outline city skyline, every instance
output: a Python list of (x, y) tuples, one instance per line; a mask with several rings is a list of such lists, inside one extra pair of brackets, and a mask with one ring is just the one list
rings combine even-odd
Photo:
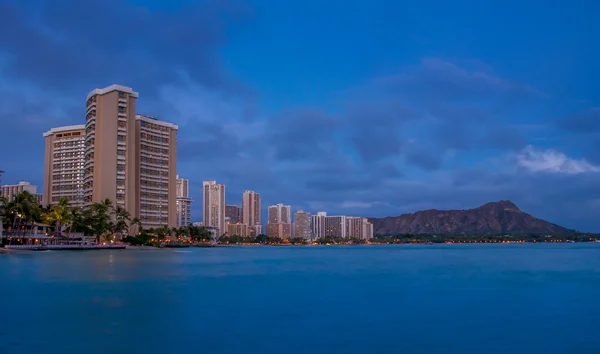
[[(28, 1), (3, 2), (0, 21), (16, 35), (2, 37), (0, 69), (4, 73), (0, 109), (5, 145), (16, 148), (0, 150), (0, 167), (4, 185), (26, 180), (44, 190), (44, 140), (39, 137), (52, 128), (85, 123), (87, 92), (117, 83), (141, 92), (135, 110), (178, 125), (177, 173), (190, 179), (190, 197), (197, 202), (191, 219), (201, 220), (202, 180), (216, 180), (228, 186), (225, 199), (237, 201), (246, 189), (261, 193), (263, 216), (268, 212), (265, 206), (282, 201), (296, 209), (342, 215), (394, 216), (426, 209), (468, 209), (496, 200), (510, 200), (537, 217), (581, 231), (600, 231), (597, 209), (600, 198), (600, 148), (597, 137), (600, 132), (600, 94), (594, 85), (600, 78), (597, 67), (600, 51), (591, 44), (600, 32), (588, 3), (561, 3), (541, 7), (532, 2), (491, 2), (475, 7), (471, 1), (441, 3), (413, 2), (376, 1), (348, 3), (263, 1), (208, 2), (115, 0), (109, 4), (73, 0), (33, 9)], [(102, 21), (89, 21), (90, 9)]]

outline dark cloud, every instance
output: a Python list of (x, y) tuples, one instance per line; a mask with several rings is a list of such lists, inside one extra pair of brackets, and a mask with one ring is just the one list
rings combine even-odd
[(227, 132), (223, 126), (217, 124), (196, 122), (195, 130), (196, 134), (192, 137), (180, 141), (178, 145), (178, 158), (183, 160), (190, 159), (210, 162), (226, 160), (232, 160), (240, 155), (242, 148), (241, 144), (236, 136), (231, 132)]
[(558, 120), (557, 123), (558, 128), (574, 133), (593, 134), (600, 133), (600, 107), (595, 107), (576, 114), (566, 116)]
[(268, 120), (266, 131), (266, 140), (271, 147), (275, 150), (275, 155), (276, 159), (283, 160), (299, 161), (332, 154), (337, 152), (339, 148), (337, 143), (334, 138), (335, 133), (342, 129), (340, 120), (336, 117), (320, 110), (312, 109), (298, 109), (296, 110), (287, 110), (276, 115)]
[(462, 102), (462, 101), (471, 102), (475, 100), (482, 102), (490, 102), (507, 99), (511, 99), (521, 101), (535, 98), (544, 95), (531, 87), (519, 82), (505, 79), (497, 76), (492, 73), (460, 67), (455, 64), (436, 58), (424, 58), (420, 64), (410, 72), (381, 78), (376, 81), (378, 85), (403, 95), (407, 94), (425, 101), (436, 101), (443, 99)]
[(110, 85), (116, 82), (135, 87), (149, 94), (160, 84), (179, 79), (178, 71), (183, 70), (193, 80), (215, 89), (235, 90), (243, 88), (240, 83), (225, 74), (216, 49), (226, 42), (225, 29), (226, 19), (241, 18), (249, 11), (237, 2), (206, 1), (180, 8), (174, 12), (157, 9), (152, 11), (142, 6), (137, 6), (123, 0), (90, 1), (46, 1), (25, 0), (0, 3), (0, 33), (11, 34), (0, 36), (0, 49), (10, 55), (1, 72), (8, 79), (29, 80), (43, 88), (72, 92), (88, 91), (92, 88)]
[(420, 147), (414, 147), (410, 148), (406, 154), (406, 161), (411, 164), (426, 170), (437, 170), (441, 167), (443, 159), (441, 155)]

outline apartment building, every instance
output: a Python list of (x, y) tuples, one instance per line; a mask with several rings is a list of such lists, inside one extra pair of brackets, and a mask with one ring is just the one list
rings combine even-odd
[(193, 200), (189, 196), (189, 183), (188, 179), (180, 178), (178, 174), (176, 177), (176, 216), (176, 227), (183, 227), (191, 225), (191, 204)]
[(311, 238), (311, 217), (310, 213), (300, 210), (298, 210), (294, 215), (294, 220), (292, 234), (293, 237), (299, 237), (307, 240)]
[(62, 198), (66, 198), (72, 206), (81, 207), (84, 203), (84, 192), (83, 188), (84, 170), (85, 134), (85, 125), (75, 125), (53, 128), (43, 134), (45, 139), (44, 178), (42, 205), (48, 205), (55, 204)]
[(216, 181), (203, 181), (203, 225), (206, 227), (213, 227), (217, 229), (219, 236), (227, 232), (225, 221), (225, 185), (216, 183)]

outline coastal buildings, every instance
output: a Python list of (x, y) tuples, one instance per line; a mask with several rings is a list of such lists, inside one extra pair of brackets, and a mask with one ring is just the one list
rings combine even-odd
[(225, 216), (230, 219), (228, 220), (232, 223), (241, 223), (242, 221), (242, 212), (240, 207), (236, 205), (226, 205), (226, 207)]
[(293, 233), (292, 231), (293, 237), (299, 237), (307, 240), (311, 238), (311, 220), (310, 213), (300, 210), (299, 210), (294, 214)]
[(88, 94), (86, 104), (86, 128), (84, 166), (84, 204), (89, 204), (107, 199), (111, 200), (115, 206), (121, 206), (125, 208), (133, 215), (138, 216), (140, 212), (137, 208), (135, 183), (137, 179), (134, 163), (136, 159), (136, 145), (135, 127), (136, 101), (139, 95), (130, 88), (118, 85), (113, 85), (105, 88), (93, 90)]
[[(161, 121), (153, 117), (136, 114), (135, 119), (135, 134), (132, 138), (136, 141), (134, 154), (134, 158), (126, 168), (126, 176), (130, 183), (129, 188), (134, 187), (134, 192), (125, 194), (133, 195), (135, 199), (127, 204), (135, 205), (134, 210), (138, 210), (142, 226), (153, 228), (164, 226), (173, 227), (177, 225), (177, 196), (176, 153), (176, 135), (178, 127), (170, 123)], [(127, 168), (134, 168), (134, 172), (127, 177)], [(138, 182), (139, 184), (139, 198), (137, 198)], [(117, 184), (117, 193), (120, 188)], [(116, 176), (119, 177), (119, 169)], [(139, 172), (139, 177), (135, 176)]]
[(317, 238), (326, 237), (338, 237), (343, 238), (347, 237), (347, 225), (346, 216), (328, 216), (326, 212), (319, 212), (318, 214), (311, 217), (312, 225), (312, 232)]
[(280, 204), (276, 204), (268, 207), (268, 212), (267, 235), (271, 237), (278, 237), (283, 239), (290, 238), (292, 234), (291, 215), (291, 206), (287, 205)]
[(32, 186), (30, 182), (22, 181), (15, 185), (4, 185), (0, 187), (0, 196), (6, 197), (9, 201), (13, 200), (14, 196), (25, 191), (35, 196), (38, 202), (41, 203), (42, 195), (37, 193), (37, 186), (33, 185)]
[(368, 219), (367, 218), (363, 218), (363, 230), (362, 239), (364, 239), (368, 240), (373, 238), (374, 236), (374, 227), (372, 223), (368, 221)]
[(347, 233), (346, 232), (346, 216), (326, 216), (325, 221), (325, 236), (336, 237), (346, 237)]
[(242, 237), (246, 237), (250, 235), (249, 229), (247, 225), (246, 224), (238, 223), (231, 223), (227, 225), (227, 235), (237, 235)]
[(367, 240), (373, 238), (373, 225), (369, 222), (367, 218), (357, 217), (346, 217), (346, 237), (350, 238), (367, 239)]
[(277, 205), (272, 205), (268, 207), (268, 223), (274, 224), (279, 223), (291, 223), (291, 206), (287, 205), (279, 204), (275, 204)]
[(42, 204), (45, 206), (57, 203), (59, 199), (66, 198), (72, 206), (79, 207), (83, 206), (84, 194), (83, 188), (84, 170), (85, 134), (86, 130), (84, 125), (74, 125), (68, 126), (53, 128), (43, 134), (45, 141), (44, 175), (43, 194)]
[(325, 220), (327, 216), (327, 212), (318, 212), (317, 215), (312, 215), (311, 218), (311, 230), (313, 235), (317, 238), (325, 237)]
[(212, 227), (217, 229), (217, 234), (221, 235), (227, 232), (225, 221), (225, 185), (216, 183), (216, 181), (203, 181), (203, 225), (206, 227)]
[(346, 236), (344, 237), (355, 238), (362, 238), (363, 230), (363, 221), (361, 217), (357, 217), (350, 216), (346, 217)]
[(140, 219), (143, 226), (149, 228), (164, 226), (176, 227), (176, 140), (177, 126), (146, 115), (136, 114), (136, 100), (140, 95), (127, 86), (112, 85), (105, 88), (93, 90), (87, 95), (85, 125), (54, 128), (44, 134), (46, 141), (45, 177), (44, 181), (45, 199), (49, 204), (57, 202), (60, 197), (66, 197), (73, 205), (84, 206), (107, 199), (111, 200), (114, 206), (125, 208), (132, 216)]
[(191, 206), (192, 200), (189, 196), (189, 183), (188, 179), (179, 178), (179, 174), (176, 177), (176, 203), (177, 209), (176, 226), (179, 227), (189, 226), (191, 223)]
[(267, 226), (266, 235), (270, 237), (277, 237), (283, 239), (287, 239), (291, 238), (292, 227), (291, 223), (268, 223)]
[(261, 201), (259, 193), (249, 190), (248, 190), (243, 193), (242, 202), (242, 223), (247, 224), (253, 234), (257, 235), (261, 233)]

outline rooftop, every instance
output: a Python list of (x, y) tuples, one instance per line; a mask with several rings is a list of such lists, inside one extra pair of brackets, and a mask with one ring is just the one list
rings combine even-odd
[(134, 91), (133, 90), (132, 88), (120, 85), (114, 84), (113, 85), (100, 89), (95, 89), (91, 91), (88, 95), (86, 99), (86, 101), (90, 99), (92, 96), (97, 95), (101, 95), (106, 94), (113, 91), (119, 91), (128, 93), (132, 96), (136, 98), (137, 98), (139, 97), (139, 93)]

